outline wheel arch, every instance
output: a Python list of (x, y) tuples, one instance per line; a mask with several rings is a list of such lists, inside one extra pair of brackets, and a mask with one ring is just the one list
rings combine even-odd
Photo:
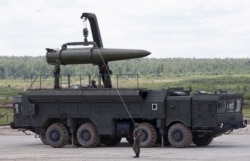
[(43, 129), (47, 129), (51, 124), (58, 123), (64, 124), (65, 126), (69, 128), (70, 127), (67, 123), (67, 120), (69, 119), (73, 119), (75, 121), (76, 125), (76, 127), (79, 127), (81, 124), (86, 123), (91, 123), (95, 125), (93, 121), (90, 120), (92, 119), (87, 118), (50, 118), (48, 119), (43, 123), (42, 127)]
[(183, 125), (191, 129), (189, 125), (185, 124), (182, 120), (175, 120), (177, 121), (168, 122), (170, 123), (166, 124), (167, 130), (168, 132), (168, 130), (172, 125), (177, 124), (178, 124), (178, 123)]

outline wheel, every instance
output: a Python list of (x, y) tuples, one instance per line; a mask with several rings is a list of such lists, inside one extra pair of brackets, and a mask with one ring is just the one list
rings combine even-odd
[(151, 146), (155, 145), (157, 138), (157, 133), (153, 125), (149, 123), (143, 123), (139, 124), (139, 126), (140, 130), (141, 128), (142, 133), (140, 146), (143, 147), (153, 147)]
[(83, 124), (78, 128), (77, 133), (77, 139), (80, 145), (84, 147), (93, 147), (99, 144), (100, 140), (100, 138), (97, 132), (97, 130), (93, 124), (91, 123), (85, 123)]
[(69, 134), (67, 129), (63, 124), (57, 123), (53, 123), (55, 124), (50, 125), (46, 132), (46, 138), (49, 145), (55, 148), (57, 148), (64, 147), (68, 142), (69, 138)]
[(109, 146), (114, 146), (120, 143), (120, 142), (122, 138), (117, 136), (103, 135), (105, 136), (101, 136), (100, 139), (100, 141), (101, 143), (106, 145)]
[(41, 140), (43, 144), (48, 145), (49, 145), (49, 144), (46, 138), (46, 133), (41, 131), (40, 132), (40, 140)]
[(168, 132), (168, 139), (170, 143), (173, 147), (182, 148), (190, 146), (190, 145), (192, 142), (192, 134), (190, 129), (181, 124), (175, 124), (171, 126)]
[(211, 136), (207, 136), (199, 137), (196, 133), (193, 137), (193, 143), (198, 146), (206, 146), (210, 144), (213, 140), (213, 137)]

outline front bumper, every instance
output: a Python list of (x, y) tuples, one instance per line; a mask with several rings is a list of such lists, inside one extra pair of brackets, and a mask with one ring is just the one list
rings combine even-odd
[(218, 128), (219, 131), (226, 132), (232, 130), (241, 128), (245, 128), (247, 125), (247, 120), (245, 119), (241, 121), (231, 121), (223, 122), (219, 123)]

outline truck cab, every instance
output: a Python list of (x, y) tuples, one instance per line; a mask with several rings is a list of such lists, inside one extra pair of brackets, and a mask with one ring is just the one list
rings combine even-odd
[(203, 127), (209, 127), (211, 131), (211, 129), (215, 130), (214, 135), (218, 135), (232, 130), (232, 129), (236, 129), (241, 128), (246, 126), (246, 120), (242, 121), (243, 116), (242, 111), (242, 104), (243, 100), (242, 95), (238, 94), (208, 94), (206, 95), (195, 95), (193, 96), (192, 105), (192, 122), (193, 130), (196, 131), (201, 131), (205, 128)]

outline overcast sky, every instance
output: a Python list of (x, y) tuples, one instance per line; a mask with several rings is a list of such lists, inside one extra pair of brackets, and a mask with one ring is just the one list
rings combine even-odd
[(0, 0), (0, 55), (15, 56), (41, 56), (45, 55), (45, 48), (59, 48), (63, 43), (83, 40), (82, 31), (83, 23), (80, 17), (83, 12), (90, 12), (96, 14), (101, 32), (104, 47), (111, 48), (120, 48), (143, 49), (150, 51), (151, 53), (150, 57), (161, 58), (173, 58), (177, 57), (188, 58), (248, 58), (250, 51), (250, 0), (66, 0)]

